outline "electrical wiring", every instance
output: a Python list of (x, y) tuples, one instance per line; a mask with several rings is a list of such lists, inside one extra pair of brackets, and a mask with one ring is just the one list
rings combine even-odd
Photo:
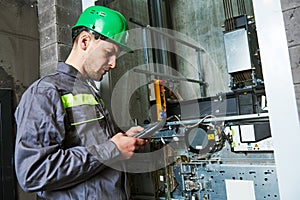
[(170, 117), (167, 119), (172, 119), (170, 118), (175, 117), (182, 126), (189, 129), (192, 128), (198, 127), (201, 123), (203, 123), (205, 119), (210, 118), (217, 118), (213, 115), (208, 115), (200, 119), (199, 122), (196, 123), (192, 125), (185, 125), (182, 121), (177, 115), (174, 115)]

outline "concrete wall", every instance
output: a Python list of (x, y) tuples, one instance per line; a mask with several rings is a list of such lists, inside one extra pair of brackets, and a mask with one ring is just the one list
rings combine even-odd
[[(200, 71), (204, 80), (207, 84), (206, 91), (206, 96), (212, 96), (221, 92), (225, 92), (229, 90), (229, 77), (227, 73), (226, 63), (224, 49), (222, 26), (225, 20), (222, 1), (217, 0), (205, 1), (193, 0), (189, 1), (179, 0), (177, 1), (171, 1), (171, 14), (173, 29), (185, 35), (184, 40), (194, 40), (192, 43), (202, 48), (204, 52), (201, 52), (201, 65), (197, 67), (197, 52), (193, 49), (181, 45), (179, 48), (185, 52), (183, 59), (178, 60), (178, 70), (184, 75), (189, 78), (198, 79), (198, 71)], [(181, 90), (182, 96), (194, 99), (195, 97), (189, 95), (190, 91), (188, 88), (197, 88), (195, 84), (186, 83), (182, 83), (183, 87)], [(194, 63), (193, 66), (187, 62)]]
[(17, 99), (18, 99), (26, 87), (34, 81), (38, 77), (39, 71), (39, 35), (37, 25), (37, 18), (36, 5), (28, 2), (10, 1), (0, 0), (0, 38), (1, 42), (0, 49), (0, 88), (10, 88), (15, 90)]
[(300, 117), (300, 2), (297, 0), (281, 0), (282, 7), (285, 24), (288, 44), (292, 68), (293, 79), (295, 88), (295, 89), (298, 108), (299, 119)]
[[(0, 48), (0, 88), (9, 88), (14, 90), (14, 97), (13, 108), (15, 108), (17, 102), (25, 89), (35, 80), (39, 77), (39, 41), (37, 9), (36, 4), (29, 1), (13, 1), (0, 0), (0, 39), (1, 43)], [(20, 189), (16, 182), (16, 198), (24, 200), (31, 200), (35, 198), (34, 194), (25, 193)], [(16, 133), (12, 133), (13, 139)]]

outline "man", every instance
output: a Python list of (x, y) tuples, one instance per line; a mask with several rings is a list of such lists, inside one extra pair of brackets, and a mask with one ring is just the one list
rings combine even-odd
[(125, 19), (120, 13), (104, 7), (92, 6), (84, 11), (79, 18), (76, 25), (72, 27), (73, 45), (71, 52), (66, 61), (59, 63), (55, 73), (39, 79), (28, 88), (23, 95), (15, 113), (17, 128), (17, 134), (15, 150), (15, 170), (20, 185), (25, 191), (37, 192), (39, 196), (46, 199), (65, 200), (71, 199), (75, 200), (90, 199), (113, 200), (128, 199), (129, 195), (126, 189), (126, 178), (122, 170), (122, 160), (130, 158), (136, 150), (140, 149), (147, 144), (147, 140), (134, 138), (133, 136), (144, 129), (140, 127), (133, 127), (125, 133), (118, 132), (114, 126), (111, 118), (104, 106), (95, 86), (94, 88), (93, 80), (99, 81), (111, 69), (116, 67), (116, 59), (121, 50), (127, 50), (126, 41), (128, 27)]

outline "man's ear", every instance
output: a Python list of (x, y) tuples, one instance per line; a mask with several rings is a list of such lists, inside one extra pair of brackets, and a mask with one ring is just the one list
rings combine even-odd
[(78, 42), (78, 44), (81, 49), (85, 51), (89, 45), (91, 41), (92, 38), (90, 34), (84, 31), (79, 35)]

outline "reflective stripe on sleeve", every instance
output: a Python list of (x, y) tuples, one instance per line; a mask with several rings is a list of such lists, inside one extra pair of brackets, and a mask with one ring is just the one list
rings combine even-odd
[(64, 108), (68, 108), (76, 106), (85, 105), (95, 105), (99, 104), (96, 100), (94, 96), (91, 94), (79, 94), (75, 95), (69, 94), (68, 94), (61, 96), (61, 97), (63, 104)]

